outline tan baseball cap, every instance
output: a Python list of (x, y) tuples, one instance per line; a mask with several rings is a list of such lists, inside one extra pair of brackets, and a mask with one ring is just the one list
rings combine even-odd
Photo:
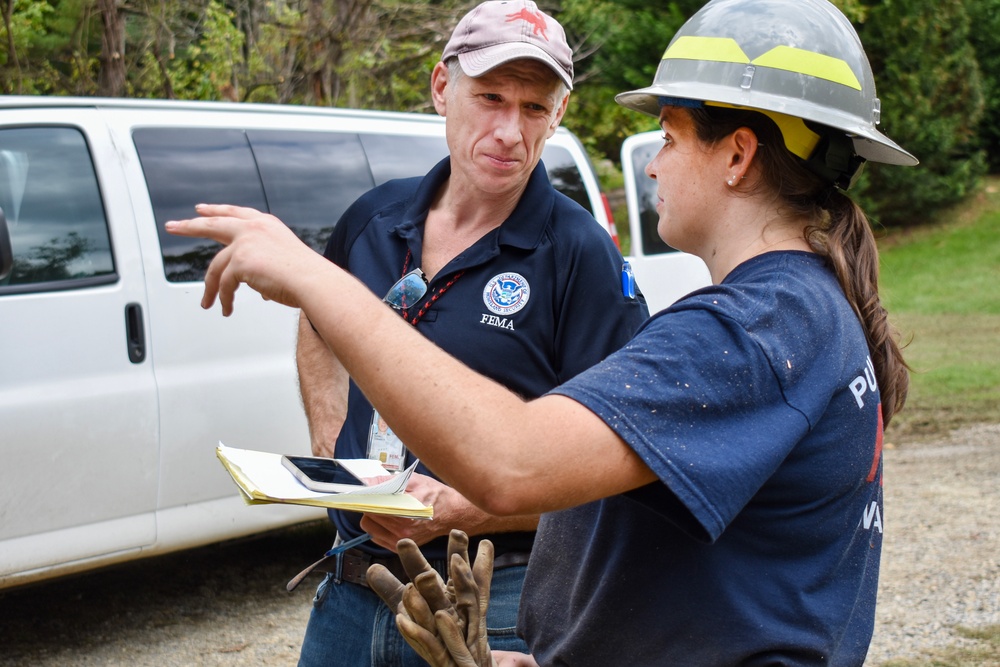
[(529, 0), (491, 0), (482, 3), (465, 15), (455, 29), (442, 54), (441, 60), (445, 61), (454, 56), (458, 57), (464, 72), (469, 76), (478, 77), (498, 66), (516, 59), (535, 59), (549, 66), (571, 91), (573, 87), (573, 66), (572, 51), (567, 42), (563, 28), (555, 19), (539, 10), (536, 4)]

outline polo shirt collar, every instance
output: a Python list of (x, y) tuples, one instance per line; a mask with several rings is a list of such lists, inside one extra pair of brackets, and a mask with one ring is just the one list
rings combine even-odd
[[(543, 164), (539, 161), (532, 173), (520, 200), (514, 210), (498, 229), (497, 243), (527, 250), (536, 248), (540, 242), (554, 206), (555, 192), (551, 185)], [(431, 169), (421, 181), (400, 223), (391, 230), (402, 238), (419, 242), (422, 238), (422, 229), (431, 205), (439, 190), (451, 174), (450, 157), (446, 157)]]

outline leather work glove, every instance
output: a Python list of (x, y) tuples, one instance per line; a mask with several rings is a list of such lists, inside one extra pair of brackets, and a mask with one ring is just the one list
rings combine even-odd
[(493, 544), (487, 540), (481, 540), (474, 568), (470, 563), (468, 552), (468, 537), (463, 531), (453, 530), (449, 537), (449, 579), (445, 585), (411, 540), (399, 540), (398, 551), (403, 567), (413, 582), (404, 585), (382, 565), (372, 565), (367, 574), (369, 585), (396, 614), (397, 626), (404, 638), (422, 658), (434, 667), (491, 667), (495, 665), (488, 644), (486, 621), (493, 568)]

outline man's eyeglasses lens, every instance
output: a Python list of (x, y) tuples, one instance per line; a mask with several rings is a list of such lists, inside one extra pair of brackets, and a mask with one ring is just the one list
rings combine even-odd
[(428, 284), (426, 278), (421, 270), (417, 268), (403, 275), (388, 291), (383, 299), (385, 303), (398, 310), (406, 310), (419, 301), (428, 292)]

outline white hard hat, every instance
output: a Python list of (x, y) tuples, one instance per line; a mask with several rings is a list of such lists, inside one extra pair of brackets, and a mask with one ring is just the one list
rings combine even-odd
[(651, 86), (617, 95), (616, 100), (622, 105), (658, 118), (661, 106), (685, 99), (713, 106), (730, 106), (761, 111), (776, 121), (791, 152), (807, 160), (821, 138), (814, 123), (843, 132), (850, 139), (855, 154), (866, 160), (906, 166), (916, 165), (919, 160), (876, 129), (881, 111), (871, 67), (856, 31), (844, 15), (827, 0), (711, 0), (679, 29), (665, 51)]

